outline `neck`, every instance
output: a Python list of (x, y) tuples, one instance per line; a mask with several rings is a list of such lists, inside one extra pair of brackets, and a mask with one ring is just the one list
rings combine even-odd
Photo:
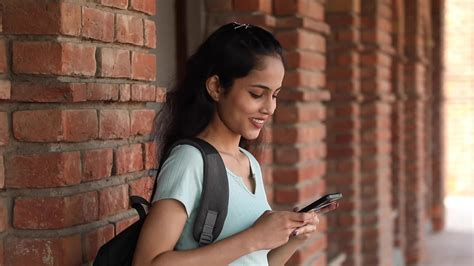
[(198, 137), (204, 139), (215, 147), (218, 151), (222, 153), (227, 154), (234, 156), (238, 155), (240, 151), (239, 148), (239, 144), (241, 136), (231, 131), (220, 119), (218, 115), (215, 115), (213, 120), (209, 124), (202, 132), (198, 134)]

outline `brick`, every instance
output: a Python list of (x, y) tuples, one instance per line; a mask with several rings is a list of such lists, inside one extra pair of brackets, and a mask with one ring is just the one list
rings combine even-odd
[(0, 80), (0, 100), (7, 100), (11, 98), (11, 82), (7, 80)]
[(148, 109), (145, 109), (141, 110), (133, 110), (130, 112), (131, 128), (131, 134), (134, 135), (148, 135), (152, 133), (153, 128), (154, 124), (154, 120), (156, 112), (154, 110)]
[(83, 162), (83, 181), (89, 181), (96, 180), (104, 178), (111, 176), (112, 167), (113, 161), (113, 153), (112, 149), (99, 149), (95, 150), (84, 151)]
[(87, 100), (92, 101), (117, 101), (119, 98), (119, 84), (114, 84), (94, 83), (88, 83), (87, 86)]
[(98, 138), (98, 119), (96, 110), (84, 109), (79, 110), (65, 110), (62, 112), (63, 132), (63, 141), (84, 141)]
[(7, 66), (7, 51), (6, 44), (5, 40), (0, 40), (0, 73), (6, 73), (8, 69)]
[(322, 195), (326, 189), (325, 184), (323, 180), (319, 180), (312, 183), (297, 187), (279, 187), (274, 189), (274, 195), (275, 203), (280, 204), (294, 204), (316, 200), (318, 195)]
[(130, 101), (131, 97), (131, 85), (129, 84), (120, 84), (119, 87), (119, 101), (121, 102), (125, 102)]
[(146, 102), (154, 102), (156, 98), (156, 90), (154, 85), (150, 84), (132, 84), (131, 87), (131, 101)]
[(121, 220), (115, 223), (115, 228), (116, 234), (118, 234), (128, 227), (134, 223), (139, 220), (139, 219), (138, 215), (135, 215), (131, 217), (126, 219)]
[(321, 34), (315, 33), (305, 30), (291, 30), (289, 31), (285, 31), (276, 34), (277, 39), (279, 40), (284, 48), (289, 50), (294, 49), (306, 49), (317, 52), (326, 53), (326, 47), (325, 38)]
[(311, 52), (303, 51), (293, 51), (285, 54), (286, 64), (287, 70), (299, 68), (314, 71), (321, 71), (325, 69), (326, 64), (326, 60), (324, 56), (320, 54)]
[(6, 173), (5, 186), (8, 188), (38, 188), (57, 187), (68, 186), (80, 183), (81, 179), (80, 158), (80, 152), (59, 152), (57, 153), (51, 153), (28, 155), (14, 155), (9, 158), (6, 158)]
[(206, 7), (206, 11), (211, 13), (212, 12), (217, 12), (232, 11), (233, 7), (233, 0), (207, 0), (205, 1)]
[(113, 7), (121, 9), (126, 9), (128, 5), (128, 0), (100, 0), (100, 4), (101, 4), (105, 6)]
[(95, 47), (87, 45), (68, 43), (60, 43), (43, 41), (31, 42), (14, 42), (13, 47), (13, 72), (20, 74), (77, 75), (93, 76), (96, 71)]
[(305, 88), (297, 87), (293, 87), (295, 88), (286, 88), (280, 92), (278, 97), (280, 101), (289, 101), (291, 102), (296, 101), (307, 102), (322, 101), (326, 101), (330, 99), (331, 97), (329, 91), (315, 90), (309, 90)]
[(0, 189), (3, 189), (5, 186), (5, 175), (4, 160), (3, 155), (0, 155)]
[(0, 197), (0, 234), (8, 229), (8, 218), (9, 218), (7, 206), (7, 199), (2, 197), (1, 199)]
[(148, 142), (143, 144), (144, 154), (144, 165), (145, 169), (156, 169), (158, 165), (157, 150), (156, 142)]
[(125, 43), (137, 45), (143, 45), (144, 39), (144, 29), (143, 20), (139, 17), (127, 15), (117, 14), (116, 23), (116, 32), (115, 41), (122, 42), (120, 43)]
[(18, 111), (13, 114), (13, 133), (15, 138), (20, 141), (46, 142), (55, 141), (70, 141), (74, 142), (92, 139), (97, 137), (98, 127), (97, 115), (95, 110), (57, 110), (38, 110)]
[(101, 110), (99, 116), (99, 138), (104, 139), (108, 139), (125, 138), (129, 137), (130, 133), (130, 119), (128, 111), (124, 110), (116, 109), (112, 109), (110, 110)]
[(5, 33), (18, 34), (55, 34), (59, 33), (60, 23), (59, 16), (60, 18), (60, 6), (59, 2), (51, 1), (44, 1), (26, 0), (14, 1), (10, 0), (8, 1), (4, 1), (3, 9), (3, 28)]
[(150, 199), (151, 197), (154, 184), (154, 179), (148, 176), (146, 176), (141, 178), (130, 183), (130, 195), (133, 195), (140, 196), (146, 199)]
[(145, 19), (144, 22), (144, 30), (145, 34), (144, 39), (144, 45), (149, 48), (156, 48), (156, 25), (154, 21)]
[(143, 155), (142, 151), (141, 144), (133, 144), (133, 145), (118, 147), (115, 153), (115, 170), (117, 175), (139, 171), (143, 169)]
[(321, 161), (316, 161), (318, 162), (307, 163), (301, 166), (290, 166), (280, 167), (273, 170), (273, 182), (281, 184), (296, 184), (305, 181), (309, 179), (319, 178), (323, 176), (326, 171), (326, 164)]
[(101, 77), (124, 78), (129, 78), (131, 74), (130, 51), (120, 49), (102, 48), (100, 51), (100, 63), (99, 74)]
[(13, 113), (13, 134), (16, 139), (20, 141), (47, 142), (50, 141), (60, 141), (63, 135), (62, 114), (61, 110), (31, 110), (26, 111), (18, 111)]
[[(5, 250), (4, 245), (4, 240), (2, 240), (4, 239), (0, 240), (0, 265), (6, 265), (5, 259), (5, 255), (4, 250)], [(1, 31), (1, 20), (0, 21), (0, 33)], [(0, 19), (1, 19), (1, 15), (0, 14)]]
[(239, 1), (234, 1), (234, 9), (237, 11), (249, 12), (250, 11), (259, 11), (267, 13), (271, 13), (272, 11), (272, 1), (270, 0), (237, 0)]
[(326, 120), (326, 110), (324, 106), (319, 104), (295, 105), (284, 105), (282, 104), (278, 106), (274, 115), (274, 121), (277, 123), (290, 123), (288, 124), (296, 123), (314, 121), (321, 121)]
[(25, 198), (21, 197), (16, 199), (13, 211), (13, 224), (15, 228), (24, 229), (56, 229), (65, 228), (80, 224), (83, 224), (97, 220), (98, 216), (98, 193), (94, 191), (70, 196), (48, 197), (31, 197)]
[(139, 52), (132, 52), (132, 69), (131, 78), (133, 79), (150, 81), (154, 81), (156, 78), (156, 58), (154, 54), (143, 53)]
[(358, 2), (356, 1), (335, 0), (334, 0), (333, 1), (329, 1), (326, 6), (327, 11), (334, 12), (350, 12), (359, 13), (360, 11), (360, 6)]
[(283, 81), (283, 86), (288, 87), (301, 87), (318, 88), (322, 88), (326, 86), (326, 79), (325, 75), (321, 72), (309, 71), (288, 71), (285, 73), (285, 77)]
[(114, 227), (111, 223), (102, 227), (95, 229), (84, 234), (82, 239), (83, 261), (87, 262), (91, 262), (95, 258), (100, 247), (108, 241), (114, 237)]
[(12, 83), (11, 94), (11, 100), (19, 102), (32, 102), (51, 103), (56, 102), (60, 103), (79, 102), (86, 101), (86, 85), (79, 83), (69, 83), (53, 81), (49, 81), (45, 82), (16, 82)]
[(5, 112), (0, 112), (0, 146), (3, 146), (8, 145), (9, 141), (9, 133), (8, 114)]
[(314, 125), (316, 126), (294, 127), (277, 127), (273, 128), (273, 139), (274, 143), (279, 144), (290, 144), (294, 145), (296, 143), (304, 143), (311, 142), (324, 139), (326, 135), (326, 130), (325, 126), (321, 125)]
[(79, 36), (81, 33), (81, 6), (76, 4), (70, 3), (60, 2), (60, 20), (59, 31), (61, 34), (73, 36)]
[(276, 0), (274, 5), (275, 15), (293, 15), (300, 14), (311, 18), (318, 21), (324, 21), (324, 8), (323, 4), (317, 1), (309, 0)]
[(94, 39), (106, 42), (113, 42), (114, 36), (114, 15), (113, 13), (96, 9), (95, 8), (83, 7), (82, 10), (82, 36), (88, 38)]
[(82, 265), (82, 252), (80, 235), (72, 235), (70, 236), (63, 236), (52, 238), (21, 238), (13, 236), (5, 238), (5, 265)]
[(137, 11), (143, 12), (150, 15), (155, 15), (156, 13), (156, 1), (154, 0), (130, 0), (130, 5), (129, 9)]
[(99, 218), (102, 219), (109, 216), (117, 214), (128, 209), (129, 204), (128, 199), (128, 185), (124, 184), (119, 186), (111, 187), (106, 188), (99, 191)]
[(293, 164), (312, 160), (317, 159), (321, 159), (326, 157), (326, 145), (322, 143), (315, 146), (313, 145), (307, 145), (300, 147), (285, 146), (276, 148), (274, 152), (274, 162), (282, 164)]

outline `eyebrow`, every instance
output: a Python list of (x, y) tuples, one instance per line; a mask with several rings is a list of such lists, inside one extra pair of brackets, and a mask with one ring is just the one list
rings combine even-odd
[[(273, 90), (271, 89), (267, 86), (260, 84), (253, 84), (249, 86), (254, 87), (256, 87), (271, 91)], [(279, 91), (277, 90), (281, 89), (281, 86), (280, 88), (278, 88), (274, 91)]]

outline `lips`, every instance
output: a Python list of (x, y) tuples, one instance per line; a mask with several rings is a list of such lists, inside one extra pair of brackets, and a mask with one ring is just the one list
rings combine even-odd
[(253, 125), (257, 128), (261, 129), (263, 126), (265, 122), (265, 119), (255, 118), (251, 118), (250, 120)]

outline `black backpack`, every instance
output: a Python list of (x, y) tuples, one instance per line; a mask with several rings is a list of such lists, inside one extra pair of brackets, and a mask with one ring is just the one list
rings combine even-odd
[[(211, 145), (202, 139), (196, 138), (184, 139), (176, 142), (169, 150), (178, 145), (186, 144), (194, 146), (201, 151), (204, 163), (203, 187), (199, 210), (196, 219), (193, 230), (193, 238), (202, 246), (212, 243), (219, 235), (223, 227), (227, 212), (229, 192), (227, 176), (225, 166), (217, 150)], [(141, 197), (131, 195), (130, 200), (132, 207), (136, 209), (139, 215), (139, 220), (114, 237), (100, 248), (93, 264), (95, 266), (114, 265), (112, 266), (131, 265), (141, 228), (147, 215), (143, 205), (150, 207), (152, 204)], [(165, 160), (162, 159), (158, 171), (158, 175), (162, 165)], [(155, 191), (157, 182), (155, 181), (153, 192)], [(170, 154), (168, 153), (165, 158)]]

